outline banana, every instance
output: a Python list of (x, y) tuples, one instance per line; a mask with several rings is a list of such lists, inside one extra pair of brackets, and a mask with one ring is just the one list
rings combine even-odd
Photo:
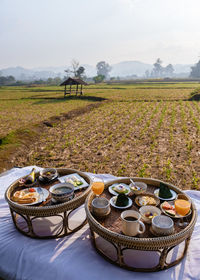
[(33, 168), (30, 174), (26, 176), (28, 177), (24, 178), (26, 179), (26, 184), (32, 184), (35, 180), (35, 168)]

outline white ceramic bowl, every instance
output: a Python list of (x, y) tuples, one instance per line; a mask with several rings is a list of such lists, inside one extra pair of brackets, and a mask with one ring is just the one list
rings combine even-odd
[(160, 215), (161, 215), (161, 213), (160, 209), (154, 206), (142, 206), (139, 210), (140, 213), (142, 217), (142, 220), (146, 223), (150, 224), (152, 223), (152, 219), (154, 218), (150, 218), (144, 215), (148, 212), (152, 213), (152, 216), (155, 212), (157, 216)]
[(147, 188), (147, 184), (146, 184), (142, 182), (135, 182), (136, 186), (140, 188), (138, 190), (134, 189), (134, 185), (131, 183), (129, 186), (129, 187), (131, 191), (131, 193), (135, 194), (136, 195), (141, 194), (146, 192)]
[(70, 183), (58, 183), (60, 184), (56, 184), (51, 187), (50, 187), (49, 191), (51, 194), (52, 198), (58, 202), (64, 202), (68, 201), (72, 199), (74, 195), (74, 186)]
[(57, 170), (54, 168), (44, 168), (46, 169), (42, 169), (40, 172), (39, 180), (40, 179), (42, 181), (50, 181), (55, 179), (56, 177), (57, 179), (58, 174)]
[(152, 228), (153, 232), (157, 234), (158, 235), (169, 235), (173, 233), (174, 229), (174, 223), (172, 219), (170, 217), (162, 215), (158, 215), (160, 216), (155, 216), (152, 220)]

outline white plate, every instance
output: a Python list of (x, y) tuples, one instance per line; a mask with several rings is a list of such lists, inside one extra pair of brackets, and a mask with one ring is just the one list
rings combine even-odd
[[(26, 205), (24, 206), (29, 205), (33, 205), (38, 204), (46, 200), (49, 195), (49, 191), (48, 190), (44, 188), (39, 188), (43, 191), (43, 195), (41, 194), (40, 193), (38, 190), (38, 187), (32, 187), (37, 191), (35, 192), (39, 193), (39, 198), (38, 201), (32, 203), (26, 204), (22, 204), (12, 201), (13, 202), (19, 205)], [(31, 188), (25, 188), (27, 189), (23, 189), (26, 190)]]
[(129, 199), (128, 204), (127, 206), (120, 207), (115, 205), (115, 201), (117, 197), (118, 196), (113, 196), (110, 200), (110, 204), (114, 207), (118, 209), (125, 209), (130, 207), (131, 205), (132, 207), (132, 203), (133, 203), (131, 199), (128, 197), (128, 201)]
[(110, 186), (109, 187), (108, 189), (111, 194), (116, 195), (114, 196), (121, 194), (117, 192), (112, 189), (112, 188), (117, 186), (120, 185), (124, 186), (128, 191), (128, 192), (123, 194), (128, 195), (130, 191), (130, 188), (128, 187), (129, 186), (123, 183), (116, 183)]
[(167, 201), (176, 199), (177, 195), (178, 194), (174, 191), (170, 189), (171, 195), (172, 193), (172, 197), (170, 198), (163, 198), (159, 197), (158, 193), (159, 195), (159, 188), (154, 191), (154, 195), (158, 197), (160, 200), (164, 200)]
[[(58, 178), (58, 179), (61, 183), (65, 183), (68, 182), (73, 184), (74, 186), (74, 190), (76, 190), (88, 187), (89, 185), (79, 174), (75, 173), (67, 175), (66, 175)], [(77, 186), (76, 186), (74, 182), (76, 180), (74, 180), (75, 178), (82, 183), (81, 185)]]

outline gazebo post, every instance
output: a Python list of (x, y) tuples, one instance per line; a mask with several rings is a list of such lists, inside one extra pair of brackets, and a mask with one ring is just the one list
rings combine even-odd
[(70, 96), (71, 94), (71, 83), (70, 85)]
[(64, 96), (65, 98), (66, 92), (66, 84), (65, 85)]
[(81, 85), (81, 89), (80, 93), (82, 96), (82, 83)]
[(76, 86), (76, 96), (78, 93), (78, 83)]

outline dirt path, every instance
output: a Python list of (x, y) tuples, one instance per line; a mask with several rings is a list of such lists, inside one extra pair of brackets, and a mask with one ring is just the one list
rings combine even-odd
[(63, 113), (58, 116), (54, 116), (30, 127), (25, 127), (22, 129), (18, 129), (13, 133), (9, 134), (4, 138), (0, 139), (0, 173), (11, 168), (14, 166), (20, 166), (21, 162), (17, 158), (26, 158), (28, 153), (30, 153), (31, 149), (38, 145), (41, 135), (48, 135), (49, 129), (54, 127), (63, 122), (67, 120), (70, 120), (78, 116), (83, 115), (101, 106), (103, 102), (105, 103), (110, 101), (101, 101), (94, 104), (89, 104), (89, 105), (72, 110), (67, 113)]
[[(37, 145), (33, 143), (26, 152), (21, 155), (19, 154), (15, 157), (15, 161), (22, 166), (31, 165), (33, 164), (45, 167), (67, 167), (85, 171), (100, 173), (109, 173), (118, 176), (129, 176), (150, 177), (170, 182), (182, 189), (200, 189), (200, 180), (198, 175), (200, 171), (198, 162), (200, 146), (199, 129), (199, 120), (194, 118), (198, 115), (199, 105), (188, 101), (174, 102), (159, 102), (155, 101), (150, 103), (130, 102), (115, 102), (103, 103), (102, 107), (94, 108), (83, 115), (79, 115), (75, 116), (71, 119), (67, 119), (48, 129), (48, 133), (44, 133), (38, 140)], [(190, 115), (193, 113), (193, 119)]]

